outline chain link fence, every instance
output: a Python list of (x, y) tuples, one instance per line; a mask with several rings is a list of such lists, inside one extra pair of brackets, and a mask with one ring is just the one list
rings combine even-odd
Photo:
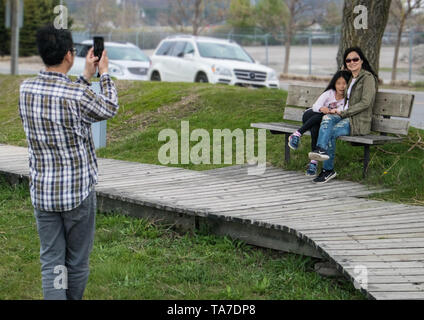
[[(340, 32), (329, 33), (321, 32), (296, 33), (292, 40), (289, 68), (289, 74), (302, 75), (329, 76), (337, 70), (336, 59), (340, 37)], [(281, 73), (284, 66), (285, 51), (283, 34), (277, 36), (259, 32), (255, 29), (249, 33), (219, 32), (210, 31), (204, 32), (201, 36), (206, 36), (232, 40), (243, 46), (255, 59)], [(397, 80), (401, 80), (424, 83), (424, 32), (416, 32), (412, 31), (403, 33), (401, 41), (397, 71)], [(131, 42), (150, 55), (162, 39), (172, 35), (181, 34), (165, 29), (156, 30), (145, 30), (126, 32), (115, 30), (102, 34), (91, 34), (87, 32), (73, 32), (74, 41), (79, 42), (90, 39), (94, 36), (103, 36), (105, 41), (118, 42)], [(385, 33), (382, 40), (380, 67), (380, 77), (386, 82), (390, 82), (397, 34), (393, 33)]]

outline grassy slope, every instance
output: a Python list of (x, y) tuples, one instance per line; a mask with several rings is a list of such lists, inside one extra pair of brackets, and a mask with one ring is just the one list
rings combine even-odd
[[(243, 88), (205, 85), (133, 82), (119, 81), (118, 86), (121, 109), (117, 117), (108, 121), (108, 147), (99, 151), (98, 156), (148, 163), (159, 164), (158, 151), (165, 142), (158, 142), (158, 134), (163, 129), (170, 128), (180, 133), (181, 120), (190, 120), (190, 132), (198, 128), (206, 129), (212, 138), (213, 129), (249, 129), (251, 122), (281, 121), (287, 92), (276, 90), (250, 90)], [(371, 160), (368, 179), (364, 183), (390, 188), (392, 192), (377, 196), (382, 199), (420, 205), (424, 205), (424, 181), (423, 177), (424, 163), (423, 143), (414, 146), (424, 135), (424, 131), (411, 128), (410, 133), (404, 143), (371, 148)], [(17, 108), (18, 98), (18, 84), (22, 77), (0, 76), (0, 143), (5, 143), (24, 146), (26, 143)], [(303, 138), (300, 150), (292, 153), (292, 162), (287, 166), (283, 163), (283, 136), (274, 136), (267, 133), (267, 161), (277, 166), (302, 171), (308, 161), (307, 156), (309, 149), (309, 137)], [(348, 143), (338, 142), (336, 168), (340, 179), (362, 182), (362, 148), (354, 148)], [(190, 164), (179, 166), (195, 170), (205, 170), (225, 165), (196, 165)], [(235, 146), (233, 146), (233, 158), (235, 163)], [(192, 147), (197, 142), (191, 142)]]
[[(226, 252), (223, 248), (229, 240), (203, 235), (199, 237), (179, 236), (131, 219), (111, 216), (99, 216), (97, 224), (98, 231), (94, 253), (92, 280), (87, 291), (87, 298), (112, 298), (207, 298), (358, 298), (351, 290), (335, 293), (320, 281), (310, 279), (311, 274), (305, 273), (311, 265), (308, 259), (292, 257), (289, 261), (247, 247), (248, 253), (241, 251), (234, 263), (230, 262), (241, 244), (233, 243)], [(179, 132), (181, 120), (190, 120), (190, 131), (200, 127), (212, 133), (213, 129), (249, 129), (251, 122), (280, 121), (284, 110), (285, 92), (274, 90), (251, 90), (240, 88), (204, 85), (118, 82), (121, 109), (117, 117), (108, 122), (108, 147), (98, 152), (98, 156), (148, 163), (159, 164), (157, 156), (161, 143), (157, 140), (159, 132), (168, 127)], [(27, 191), (21, 193), (22, 198), (16, 198), (20, 193), (8, 191), (2, 186), (0, 204), (0, 235), (2, 252), (8, 252), (2, 259), (0, 266), (0, 278), (10, 278), (14, 272), (25, 271), (25, 276), (15, 275), (14, 281), (8, 283), (11, 294), (7, 294), (2, 298), (31, 297), (36, 291), (40, 296), (37, 262), (37, 237), (34, 231), (34, 221), (30, 213)], [(422, 172), (424, 168), (424, 151), (417, 146), (408, 152), (423, 134), (422, 130), (411, 129), (409, 136), (404, 143), (372, 148), (369, 178), (366, 183), (392, 188), (392, 192), (377, 197), (385, 199), (423, 205), (424, 201)], [(22, 146), (26, 145), (17, 107), (18, 99), (18, 84), (23, 78), (0, 76), (0, 142)], [(348, 143), (338, 142), (336, 167), (341, 179), (361, 181), (362, 148), (352, 148)], [(283, 137), (267, 134), (267, 160), (276, 166), (285, 167), (283, 160)], [(304, 137), (300, 151), (292, 154), (292, 161), (288, 169), (303, 170), (308, 160), (309, 138)], [(281, 269), (272, 267), (286, 265), (303, 273), (293, 287), (282, 290), (277, 289), (288, 279)], [(222, 261), (222, 268), (228, 268), (229, 275), (217, 274), (203, 265), (204, 261)], [(153, 257), (161, 266), (157, 270), (158, 278), (143, 265)], [(211, 169), (218, 165), (180, 165), (186, 168), (197, 170)], [(175, 249), (169, 237), (181, 238), (183, 248)], [(181, 261), (182, 265), (178, 263), (175, 269), (162, 268), (170, 261)], [(221, 249), (209, 256), (203, 253), (217, 245)], [(258, 293), (250, 287), (272, 288), (265, 294), (261, 288)], [(147, 281), (152, 285), (147, 293), (141, 289)], [(243, 260), (257, 253), (263, 256), (252, 260)], [(246, 283), (237, 288), (238, 279), (246, 278)], [(32, 285), (31, 289), (23, 291), (24, 282)], [(318, 288), (319, 293), (311, 291), (310, 282)], [(112, 296), (109, 290), (111, 283), (117, 293)], [(135, 256), (139, 264), (128, 264)], [(244, 269), (250, 271), (245, 276), (238, 274)], [(171, 260), (156, 260), (163, 255)], [(251, 270), (252, 265), (259, 265), (259, 269)], [(271, 263), (269, 269), (262, 267), (267, 263)], [(114, 264), (101, 263), (114, 260)], [(222, 254), (224, 260), (216, 260)], [(188, 253), (187, 248), (192, 248), (193, 252)], [(150, 232), (157, 235), (150, 238)], [(200, 274), (193, 273), (200, 268)], [(147, 272), (147, 276), (138, 276)], [(122, 238), (128, 233), (129, 238)], [(22, 229), (29, 230), (23, 234)], [(201, 286), (194, 285), (200, 281)]]

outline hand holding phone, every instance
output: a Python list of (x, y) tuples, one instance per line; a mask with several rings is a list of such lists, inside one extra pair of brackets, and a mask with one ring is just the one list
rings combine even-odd
[(102, 37), (95, 37), (93, 38), (94, 46), (94, 54), (97, 58), (98, 56), (98, 61), (100, 61), (102, 54), (104, 50), (104, 38)]
[[(102, 37), (93, 37), (94, 49), (94, 56), (98, 58), (97, 62), (99, 62), (102, 56), (104, 49), (104, 38)], [(97, 75), (98, 79), (100, 76), (100, 69), (99, 72)]]

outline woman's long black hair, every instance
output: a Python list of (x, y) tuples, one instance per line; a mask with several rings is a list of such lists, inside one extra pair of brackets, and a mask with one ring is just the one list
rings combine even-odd
[(346, 49), (343, 58), (344, 69), (348, 70), (346, 60), (347, 56), (352, 52), (356, 52), (360, 57), (363, 62), (362, 68), (368, 71), (373, 74), (376, 78), (378, 78), (377, 74), (374, 71), (371, 66), (369, 62), (362, 51), (359, 47), (353, 47)]
[(335, 73), (328, 86), (325, 90), (324, 92), (329, 90), (331, 89), (336, 91), (336, 83), (339, 78), (344, 78), (347, 84), (352, 76), (352, 75), (350, 71), (343, 70)]

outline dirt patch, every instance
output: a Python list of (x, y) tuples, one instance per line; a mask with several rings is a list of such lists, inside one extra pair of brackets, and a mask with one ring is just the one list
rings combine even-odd
[(135, 132), (139, 133), (145, 130), (151, 126), (157, 123), (165, 118), (171, 120), (177, 120), (182, 119), (199, 109), (199, 105), (198, 101), (199, 95), (195, 90), (186, 95), (179, 101), (173, 104), (163, 106), (154, 111), (147, 112), (134, 115), (133, 116), (131, 110), (126, 113), (131, 117), (118, 128), (109, 130), (108, 136), (108, 140), (113, 143), (122, 139), (122, 137), (127, 136)]

